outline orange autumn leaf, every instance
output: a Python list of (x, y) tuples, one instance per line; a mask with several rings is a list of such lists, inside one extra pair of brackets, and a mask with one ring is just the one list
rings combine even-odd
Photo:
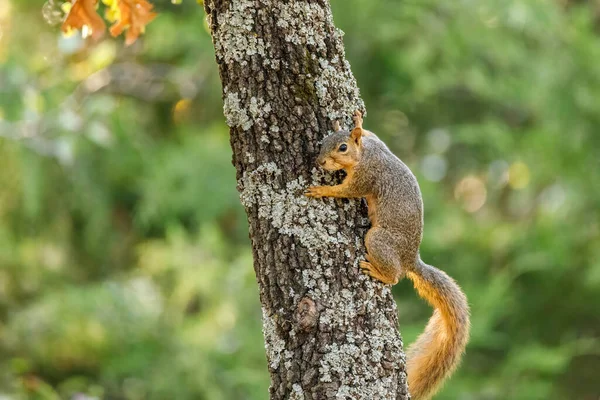
[(61, 27), (62, 31), (66, 33), (73, 29), (76, 30), (82, 30), (85, 25), (91, 30), (92, 37), (95, 39), (99, 39), (104, 33), (106, 26), (101, 17), (97, 14), (96, 9), (97, 0), (71, 0), (72, 5), (66, 18)]
[(111, 26), (110, 31), (112, 36), (118, 36), (125, 30), (127, 30), (126, 37), (126, 44), (129, 45), (135, 42), (138, 37), (144, 32), (145, 26), (153, 20), (157, 14), (152, 11), (153, 5), (144, 0), (119, 0), (118, 5), (120, 12), (120, 17), (115, 24)]

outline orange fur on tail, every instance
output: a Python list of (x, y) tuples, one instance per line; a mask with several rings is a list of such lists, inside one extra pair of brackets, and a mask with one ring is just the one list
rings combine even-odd
[(435, 310), (424, 331), (410, 347), (408, 351), (408, 377), (409, 389), (413, 400), (423, 400), (430, 399), (441, 386), (443, 382), (456, 368), (468, 342), (470, 326), (469, 317), (469, 309), (466, 297), (454, 280), (442, 271), (420, 261), (416, 270), (407, 272), (408, 278), (412, 280), (417, 291)]

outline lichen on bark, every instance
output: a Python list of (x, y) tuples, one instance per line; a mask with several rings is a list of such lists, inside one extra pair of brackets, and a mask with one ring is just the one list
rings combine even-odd
[(340, 120), (342, 126), (350, 126), (352, 111), (365, 109), (344, 52), (341, 31), (335, 28), (328, 1), (228, 0), (205, 0), (204, 4), (212, 35), (223, 88), (224, 114), (230, 129), (233, 154), (241, 200), (247, 212), (256, 273), (262, 306), (266, 354), (271, 378), (270, 396), (275, 399), (408, 399), (402, 342), (397, 327), (396, 307), (389, 288), (361, 274), (357, 265), (364, 253), (363, 237), (368, 225), (364, 204), (359, 200), (308, 199), (302, 194), (308, 185), (330, 183), (340, 177), (315, 169), (314, 162), (322, 138), (331, 131), (332, 120)]

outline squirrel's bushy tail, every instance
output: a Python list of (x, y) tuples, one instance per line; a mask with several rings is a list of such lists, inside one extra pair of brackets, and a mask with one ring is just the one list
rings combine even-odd
[(412, 280), (417, 291), (435, 310), (424, 331), (410, 347), (407, 353), (408, 359), (407, 369), (409, 388), (413, 400), (422, 400), (429, 399), (439, 388), (445, 379), (456, 369), (468, 341), (470, 328), (469, 313), (469, 308), (466, 297), (456, 282), (444, 272), (419, 260), (415, 270), (407, 272), (408, 278)]

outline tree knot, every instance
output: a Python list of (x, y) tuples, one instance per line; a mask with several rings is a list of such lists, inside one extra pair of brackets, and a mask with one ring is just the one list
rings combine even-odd
[(314, 329), (317, 324), (317, 322), (319, 315), (315, 302), (311, 298), (307, 297), (303, 297), (299, 303), (295, 314), (295, 318), (298, 325), (301, 331), (308, 332)]

